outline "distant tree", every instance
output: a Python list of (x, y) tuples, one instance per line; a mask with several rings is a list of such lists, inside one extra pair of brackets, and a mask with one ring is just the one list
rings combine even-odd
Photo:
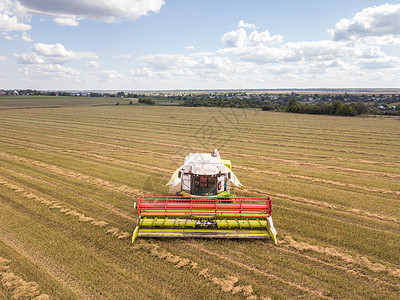
[(356, 103), (351, 103), (351, 104), (356, 111), (357, 115), (364, 114), (370, 113), (370, 108), (363, 102), (360, 101)]
[(139, 98), (138, 102), (143, 104), (154, 105), (155, 103), (156, 102), (152, 99), (150, 98), (146, 98), (140, 97), (142, 98)]
[(264, 111), (270, 111), (275, 109), (275, 107), (269, 102), (267, 102), (261, 105), (261, 109)]
[(298, 99), (293, 98), (289, 100), (287, 105), (286, 107), (286, 111), (288, 112), (301, 113), (305, 112), (305, 106), (304, 106), (296, 100)]

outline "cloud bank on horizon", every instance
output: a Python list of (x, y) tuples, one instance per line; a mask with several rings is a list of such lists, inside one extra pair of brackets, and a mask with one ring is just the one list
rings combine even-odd
[[(79, 27), (85, 25), (85, 34), (98, 35), (97, 28), (117, 24), (127, 32), (143, 19), (152, 16), (152, 22), (157, 23), (157, 18), (168, 4), (168, 0), (121, 0), (117, 1), (101, 0), (50, 0), (0, 0), (0, 67), (2, 71), (0, 77), (0, 88), (72, 89), (119, 89), (138, 90), (143, 89), (276, 88), (341, 87), (397, 87), (400, 80), (400, 13), (400, 4), (383, 4), (363, 8), (350, 17), (343, 17), (331, 28), (326, 28), (327, 39), (296, 41), (286, 40), (285, 36), (249, 22), (244, 18), (236, 21), (236, 28), (220, 32), (220, 38), (212, 41), (209, 50), (193, 45), (192, 41), (180, 49), (163, 51), (163, 46), (145, 48), (146, 41), (138, 39), (131, 47), (104, 47), (105, 41), (120, 32), (101, 33), (98, 44), (84, 50), (85, 43), (76, 44), (69, 41), (79, 37)], [(43, 32), (42, 22), (49, 25), (48, 35), (38, 33), (35, 28), (40, 26)], [(64, 39), (64, 43), (57, 41), (58, 31), (72, 35)], [(141, 24), (139, 29), (146, 33), (147, 27)], [(151, 37), (161, 39), (152, 30)], [(185, 28), (181, 27), (174, 30), (183, 32)], [(174, 41), (174, 32), (168, 37)], [(140, 53), (136, 44), (142, 44)], [(34, 36), (41, 39), (36, 42)]]

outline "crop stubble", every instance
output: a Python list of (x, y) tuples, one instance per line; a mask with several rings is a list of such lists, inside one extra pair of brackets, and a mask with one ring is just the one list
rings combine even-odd
[[(166, 298), (245, 298), (252, 299), (289, 297), (308, 298), (395, 298), (399, 296), (399, 270), (396, 264), (399, 260), (399, 191), (398, 152), (400, 141), (398, 120), (324, 117), (232, 110), (126, 106), (122, 107), (89, 107), (46, 109), (0, 111), (0, 160), (4, 163), (0, 169), (0, 203), (16, 216), (27, 217), (40, 213), (29, 226), (22, 225), (14, 232), (5, 219), (1, 219), (8, 231), (0, 237), (0, 241), (9, 245), (17, 253), (27, 253), (25, 249), (29, 233), (38, 238), (37, 228), (49, 226), (51, 234), (65, 235), (65, 242), (78, 253), (85, 252), (86, 256), (73, 261), (47, 257), (52, 262), (46, 271), (80, 297), (119, 297), (162, 296)], [(209, 151), (218, 147), (222, 156), (232, 160), (235, 172), (245, 185), (237, 194), (273, 194), (274, 220), (279, 233), (280, 245), (276, 248), (269, 241), (160, 240), (143, 240), (132, 246), (129, 242), (129, 232), (135, 227), (136, 215), (132, 208), (134, 199), (140, 194), (158, 194), (167, 192), (163, 186), (174, 169), (182, 162), (184, 155), (191, 151)], [(42, 237), (31, 244), (37, 258), (53, 254), (47, 247), (63, 248), (59, 243), (45, 245), (53, 240)], [(375, 245), (363, 245), (362, 235), (376, 232)], [(56, 275), (51, 269), (60, 265), (69, 276)], [(102, 278), (106, 269), (114, 279), (108, 285)], [(334, 227), (327, 232), (319, 232), (326, 221)], [(91, 265), (91, 259), (100, 260), (105, 265), (97, 264), (98, 272)], [(343, 223), (347, 223), (349, 232), (341, 232)], [(274, 187), (260, 186), (260, 182), (269, 182)], [(305, 222), (305, 215), (313, 216), (312, 222)], [(56, 292), (43, 290), (51, 297)], [(90, 273), (79, 270), (89, 266)], [(77, 238), (77, 247), (70, 243)], [(302, 225), (310, 227), (302, 232)], [(210, 125), (210, 119), (219, 121)], [(211, 127), (203, 132), (199, 128)], [(344, 235), (332, 236), (331, 232)]]

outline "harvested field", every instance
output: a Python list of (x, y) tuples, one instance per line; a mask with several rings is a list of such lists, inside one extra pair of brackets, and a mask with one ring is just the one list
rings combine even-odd
[[(330, 116), (299, 115), (251, 110), (128, 105), (99, 106), (46, 100), (41, 106), (40, 99), (27, 99), (15, 105), (7, 99), (0, 114), (0, 298), (21, 299), (279, 299), (288, 298), (319, 299), (400, 299), (400, 120), (387, 118), (350, 118)], [(188, 152), (209, 152), (218, 147), (221, 157), (232, 160), (234, 172), (245, 186), (237, 191), (237, 196), (271, 196), (273, 201), (273, 216), (278, 235), (278, 247), (270, 240), (141, 239), (132, 244), (130, 238), (138, 217), (132, 205), (139, 195), (167, 195), (166, 182)]]

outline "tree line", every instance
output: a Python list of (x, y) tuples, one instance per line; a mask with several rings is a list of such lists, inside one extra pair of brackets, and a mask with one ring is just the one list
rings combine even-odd
[(345, 116), (353, 116), (370, 113), (370, 109), (365, 103), (361, 102), (344, 103), (338, 100), (333, 101), (328, 103), (306, 104), (301, 103), (296, 100), (298, 99), (291, 98), (286, 107), (287, 112), (297, 113), (316, 114), (334, 115)]

